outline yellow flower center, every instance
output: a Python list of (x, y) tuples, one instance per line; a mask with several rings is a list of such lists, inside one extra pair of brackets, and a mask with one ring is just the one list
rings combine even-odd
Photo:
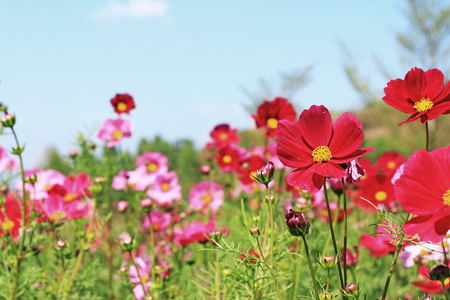
[(2, 223), (2, 227), (3, 231), (7, 232), (11, 231), (14, 226), (14, 225), (13, 221), (9, 220), (6, 221)]
[(152, 225), (151, 225), (153, 230), (157, 231), (160, 230), (161, 227), (159, 223), (152, 223)]
[(121, 112), (126, 111), (127, 107), (127, 105), (125, 103), (121, 102), (117, 105), (117, 110)]
[(314, 161), (318, 163), (325, 162), (329, 161), (332, 157), (332, 155), (330, 149), (326, 146), (319, 146), (312, 151), (312, 156)]
[(227, 155), (225, 155), (224, 157), (223, 155), (222, 161), (227, 164), (229, 164), (232, 160), (231, 156)]
[(396, 163), (392, 161), (389, 161), (387, 164), (387, 168), (392, 169), (394, 169), (396, 167)]
[(267, 126), (272, 129), (277, 129), (278, 121), (279, 123), (278, 119), (274, 118), (269, 118), (267, 121)]
[(428, 98), (423, 98), (418, 101), (414, 103), (413, 108), (420, 113), (430, 110), (433, 107), (434, 103)]
[(228, 134), (226, 133), (221, 133), (219, 137), (220, 140), (223, 141), (227, 140), (228, 138)]
[(212, 197), (208, 194), (204, 195), (202, 198), (203, 202), (208, 203), (210, 203), (212, 201)]
[(382, 201), (386, 200), (387, 196), (386, 192), (382, 191), (378, 191), (375, 195), (375, 199), (378, 201)]
[(49, 216), (52, 221), (63, 219), (66, 217), (66, 213), (63, 211), (59, 211), (54, 213)]
[(166, 182), (161, 185), (161, 190), (164, 192), (166, 192), (170, 190), (170, 184)]
[(46, 184), (48, 185), (45, 185), (45, 190), (48, 191), (50, 190), (52, 186), (50, 184)]
[(153, 173), (157, 171), (159, 167), (158, 164), (154, 163), (150, 163), (147, 168), (150, 173)]
[(149, 278), (147, 274), (140, 272), (141, 273), (141, 277), (142, 281), (144, 284), (148, 282), (149, 280)]
[(446, 191), (443, 196), (444, 205), (449, 206), (450, 206), (450, 189)]
[(114, 140), (121, 139), (123, 136), (123, 132), (119, 130), (115, 130), (117, 131), (114, 131), (112, 136)]
[(64, 198), (64, 201), (69, 202), (75, 199), (77, 195), (76, 193), (71, 193), (67, 194)]

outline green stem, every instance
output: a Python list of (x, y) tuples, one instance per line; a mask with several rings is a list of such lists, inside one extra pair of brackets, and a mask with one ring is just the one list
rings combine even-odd
[(264, 262), (269, 269), (273, 278), (275, 287), (277, 292), (277, 294), (280, 300), (282, 300), (282, 297), (281, 292), (279, 288), (275, 273), (273, 267), (273, 265), (269, 265), (263, 253), (260, 245), (259, 238), (256, 238), (258, 247), (260, 254), (263, 259)]
[[(332, 219), (331, 215), (331, 211), (329, 203), (328, 195), (326, 185), (326, 178), (324, 181), (324, 195), (326, 203), (328, 213), (329, 221), (329, 225), (331, 234), (336, 257), (339, 257), (340, 254), (339, 254), (336, 242), (336, 240), (334, 232)], [(338, 265), (338, 270), (342, 291), (345, 287), (342, 272), (341, 266), (339, 262)], [(346, 253), (344, 253), (344, 258), (346, 255)]]
[(391, 268), (387, 277), (381, 300), (385, 300), (386, 298), (387, 293), (388, 289), (391, 279), (396, 267), (396, 262), (398, 258), (403, 245), (403, 240), (405, 236), (405, 235), (403, 232), (402, 235), (397, 245), (396, 251), (394, 255), (393, 262), (392, 260)]
[(430, 150), (430, 145), (429, 130), (428, 122), (425, 122), (426, 130), (426, 149), (428, 153)]
[(347, 238), (348, 226), (347, 205), (346, 192), (345, 185), (345, 181), (343, 177), (341, 180), (342, 181), (343, 191), (343, 200), (344, 220), (344, 248), (343, 250), (344, 254), (343, 261), (343, 266), (344, 272), (343, 270), (344, 282), (344, 286), (348, 285), (347, 284), (347, 254), (346, 256), (347, 250)]
[(25, 231), (26, 225), (26, 199), (25, 180), (25, 176), (23, 160), (17, 135), (16, 136), (15, 130), (11, 127), (12, 132), (18, 149), (19, 149), (18, 154), (20, 165), (22, 184), (22, 222), (23, 230), (20, 239), (18, 252), (16, 258), (17, 258), (15, 274), (14, 272), (13, 275), (12, 291), (10, 299), (15, 299), (17, 291), (21, 267), (21, 262), (23, 258), (23, 250), (26, 233)]
[(310, 270), (310, 272), (312, 279), (314, 289), (317, 299), (319, 299), (319, 293), (318, 289), (317, 284), (315, 273), (313, 268), (312, 263), (309, 252), (305, 235), (303, 235), (301, 236), (304, 242), (305, 248), (305, 252), (306, 252)]
[(273, 217), (272, 200), (270, 197), (270, 191), (267, 187), (267, 195), (269, 206), (270, 221), (271, 231), (271, 238), (270, 257), (270, 262), (272, 267), (273, 267), (273, 263), (274, 241), (274, 222)]
[[(146, 294), (144, 282), (140, 273), (138, 265), (136, 264), (134, 259), (133, 256), (131, 249), (130, 251), (128, 251), (132, 263), (136, 269), (138, 275), (142, 288), (144, 295), (144, 299), (146, 295)], [(152, 267), (153, 269), (153, 266)]]
[(446, 300), (449, 300), (449, 298), (445, 283), (445, 282), (443, 279), (441, 282), (443, 288), (443, 292), (445, 296)]
[(219, 251), (216, 251), (216, 272), (215, 276), (216, 294), (216, 300), (220, 300), (220, 280), (219, 263)]
[(444, 243), (444, 241), (441, 242), (441, 243), (444, 256), (444, 262), (447, 267), (449, 263), (448, 260), (447, 255)]

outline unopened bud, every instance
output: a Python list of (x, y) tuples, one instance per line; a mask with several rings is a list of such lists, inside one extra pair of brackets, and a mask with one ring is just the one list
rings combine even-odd
[(12, 154), (16, 155), (20, 155), (24, 150), (24, 147), (20, 146), (15, 146), (17, 147), (13, 147), (12, 150)]
[(116, 206), (118, 211), (120, 212), (124, 212), (126, 210), (128, 206), (128, 202), (126, 201), (121, 201), (117, 202)]
[(209, 175), (211, 169), (210, 166), (206, 165), (202, 165), (200, 168), (200, 170), (201, 174), (205, 175)]
[(320, 259), (320, 263), (324, 268), (329, 269), (335, 266), (337, 261), (333, 255), (327, 254), (321, 257), (323, 258)]
[(286, 224), (290, 233), (294, 236), (303, 236), (309, 232), (310, 228), (310, 224), (309, 219), (305, 214), (298, 212), (296, 212), (291, 209), (286, 213)]
[(251, 227), (250, 232), (253, 237), (259, 237), (261, 235), (261, 231), (260, 227), (256, 226), (252, 226), (254, 227)]
[(58, 248), (62, 249), (66, 247), (66, 242), (63, 240), (58, 240), (56, 245), (57, 245)]
[(434, 298), (430, 296), (425, 296), (425, 297), (421, 299), (423, 300), (434, 300)]
[(37, 174), (34, 174), (30, 175), (24, 178), (24, 181), (33, 185), (35, 184), (38, 178)]
[(119, 271), (120, 273), (125, 275), (128, 274), (129, 268), (126, 266), (121, 266), (119, 269)]
[(321, 294), (320, 294), (319, 298), (320, 300), (324, 300), (333, 299), (333, 295), (331, 293), (325, 292)]
[(78, 154), (77, 150), (75, 149), (71, 149), (69, 153), (69, 155), (71, 158), (75, 158)]
[(151, 212), (151, 211), (153, 207), (153, 201), (151, 199), (147, 198), (141, 200), (141, 206), (143, 210), (147, 213)]
[(431, 280), (442, 281), (450, 277), (450, 268), (444, 265), (438, 265), (429, 272), (429, 277)]
[(222, 275), (225, 277), (229, 275), (231, 275), (232, 271), (229, 269), (223, 269), (222, 271)]
[(6, 127), (12, 128), (14, 125), (16, 121), (16, 119), (15, 114), (5, 114), (0, 120), (3, 126)]
[(267, 188), (269, 183), (273, 180), (275, 168), (273, 163), (271, 162), (266, 162), (262, 167), (262, 168), (257, 171), (256, 172), (256, 176), (252, 175), (255, 180), (260, 183), (265, 185)]
[(347, 284), (344, 290), (344, 295), (348, 297), (354, 298), (358, 298), (360, 293), (359, 288), (355, 283), (351, 283)]

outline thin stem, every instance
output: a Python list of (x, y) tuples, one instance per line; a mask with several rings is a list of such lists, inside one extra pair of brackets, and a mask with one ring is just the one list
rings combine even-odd
[(262, 258), (265, 264), (266, 264), (270, 271), (273, 278), (277, 293), (280, 300), (282, 300), (282, 297), (281, 292), (279, 288), (275, 273), (273, 269), (273, 266), (268, 264), (266, 259), (262, 251), (261, 246), (259, 240), (259, 238), (256, 238), (259, 251)]
[(448, 260), (447, 255), (444, 243), (444, 241), (441, 242), (441, 243), (444, 256), (444, 262), (447, 267), (449, 263)]
[(327, 268), (327, 277), (326, 292), (330, 291), (329, 290), (330, 280), (330, 270), (331, 269)]
[(401, 237), (397, 245), (396, 251), (394, 255), (393, 262), (392, 260), (391, 268), (387, 277), (381, 300), (385, 300), (390, 282), (391, 279), (396, 267), (396, 262), (398, 258), (403, 245), (403, 240), (406, 234), (402, 233)]
[(343, 266), (344, 272), (343, 270), (344, 282), (344, 286), (348, 285), (347, 284), (347, 238), (348, 226), (347, 205), (346, 192), (345, 185), (345, 181), (343, 177), (341, 180), (342, 181), (343, 193), (343, 200), (344, 220), (344, 246), (343, 251), (344, 255), (343, 260)]
[[(331, 211), (329, 203), (328, 195), (326, 185), (326, 178), (324, 181), (324, 195), (328, 212), (329, 222), (330, 231), (332, 236), (333, 245), (335, 252), (335, 254), (338, 258), (339, 254), (337, 247), (336, 240), (334, 232), (332, 219), (331, 215)], [(338, 263), (338, 270), (341, 286), (342, 289), (346, 288), (345, 287), (343, 278), (342, 271), (340, 263)], [(346, 255), (346, 253), (344, 253), (344, 258)]]
[(445, 296), (446, 300), (449, 300), (449, 298), (445, 283), (445, 282), (443, 279), (441, 282), (443, 288), (443, 292)]
[(309, 252), (305, 235), (302, 235), (302, 238), (304, 242), (305, 248), (305, 252), (306, 252), (310, 270), (310, 273), (312, 278), (314, 290), (316, 295), (317, 299), (319, 299), (319, 293), (318, 289), (317, 284), (315, 273), (313, 268), (312, 263)]
[(133, 257), (132, 250), (128, 251), (130, 256), (131, 261), (133, 265), (136, 269), (138, 277), (139, 277), (140, 283), (141, 284), (144, 295), (144, 299), (146, 294), (144, 282), (140, 273), (139, 268), (135, 261)]
[(20, 274), (23, 249), (26, 233), (25, 235), (26, 221), (26, 199), (25, 180), (25, 176), (23, 160), (22, 155), (20, 149), (20, 144), (17, 136), (13, 127), (10, 128), (12, 132), (17, 146), (20, 165), (22, 184), (22, 223), (23, 231), (20, 239), (18, 252), (17, 255), (17, 261), (15, 273), (13, 273), (12, 293), (10, 299), (15, 299), (17, 291), (18, 283)]
[(219, 251), (216, 251), (216, 272), (215, 276), (216, 294), (216, 300), (220, 300), (220, 280), (219, 263)]
[(429, 129), (428, 122), (425, 122), (426, 130), (426, 149), (428, 153), (430, 150), (430, 144)]
[(274, 238), (274, 226), (273, 213), (272, 204), (272, 200), (270, 197), (270, 191), (271, 190), (267, 189), (267, 195), (269, 206), (270, 221), (271, 231), (271, 240), (270, 257), (270, 261), (272, 268), (273, 266), (273, 262)]

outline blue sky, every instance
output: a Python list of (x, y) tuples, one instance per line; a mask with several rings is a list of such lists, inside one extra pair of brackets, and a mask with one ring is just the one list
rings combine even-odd
[[(243, 106), (251, 101), (242, 91), (242, 86), (251, 91), (258, 91), (258, 80), (264, 78), (277, 87), (280, 73), (288, 73), (312, 64), (311, 81), (291, 99), (302, 108), (307, 108), (313, 104), (323, 104), (331, 110), (342, 111), (358, 107), (360, 101), (345, 76), (343, 68), (345, 56), (339, 43), (344, 43), (357, 58), (360, 68), (368, 78), (372, 78), (373, 87), (382, 93), (387, 80), (378, 78), (371, 57), (376, 55), (389, 64), (396, 77), (403, 77), (410, 68), (397, 66), (400, 50), (395, 42), (394, 32), (404, 30), (406, 22), (402, 13), (404, 3), (399, 1), (296, 1), (292, 0), (280, 1), (176, 1), (136, 0), (108, 1), (9, 1), (0, 1), (0, 99), (17, 117), (17, 132), (22, 143), (26, 143), (25, 162), (27, 167), (35, 166), (46, 147), (53, 146), (65, 156), (74, 145), (77, 134), (82, 133), (95, 139), (102, 120), (115, 117), (108, 101), (117, 93), (130, 93), (135, 99), (137, 108), (129, 115), (134, 124), (133, 137), (123, 141), (123, 147), (135, 153), (140, 138), (152, 138), (157, 134), (171, 142), (184, 138), (192, 139), (199, 149), (208, 141), (210, 130), (216, 125), (224, 122), (240, 129), (252, 128), (255, 124)], [(12, 136), (7, 132), (0, 137), (0, 145), (9, 148), (12, 144)]]

